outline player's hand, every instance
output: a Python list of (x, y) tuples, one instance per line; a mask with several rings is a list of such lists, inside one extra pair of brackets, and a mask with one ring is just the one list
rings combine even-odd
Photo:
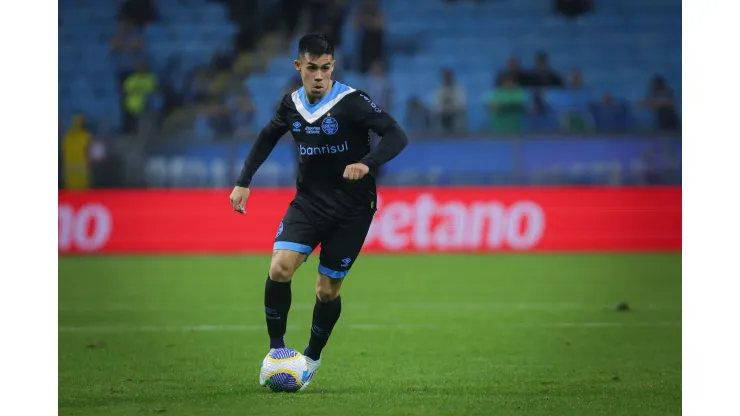
[(244, 215), (245, 213), (246, 202), (250, 194), (249, 188), (247, 188), (236, 186), (233, 190), (230, 196), (230, 200), (233, 210)]
[(343, 176), (345, 179), (352, 180), (358, 180), (362, 178), (369, 173), (369, 168), (367, 165), (360, 163), (356, 163), (354, 164), (348, 165), (345, 169)]

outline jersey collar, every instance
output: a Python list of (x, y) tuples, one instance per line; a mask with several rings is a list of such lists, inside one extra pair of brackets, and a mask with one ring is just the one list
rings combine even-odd
[(313, 123), (323, 116), (337, 104), (343, 98), (347, 95), (355, 91), (355, 89), (334, 80), (331, 90), (319, 101), (313, 104), (309, 103), (306, 97), (305, 88), (303, 87), (292, 93), (291, 97), (299, 114), (309, 123)]

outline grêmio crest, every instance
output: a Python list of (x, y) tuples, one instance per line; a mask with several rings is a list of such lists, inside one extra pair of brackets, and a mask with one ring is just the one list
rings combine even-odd
[(339, 127), (338, 122), (333, 117), (329, 116), (322, 121), (321, 128), (324, 133), (328, 135), (333, 135), (338, 131)]

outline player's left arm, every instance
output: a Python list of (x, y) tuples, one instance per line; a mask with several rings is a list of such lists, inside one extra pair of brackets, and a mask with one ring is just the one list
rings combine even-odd
[(380, 143), (357, 163), (347, 166), (344, 173), (344, 177), (351, 180), (358, 180), (368, 174), (370, 170), (378, 167), (388, 162), (397, 156), (408, 145), (408, 138), (406, 134), (394, 118), (380, 109), (364, 92), (351, 97), (353, 106), (353, 113), (357, 122), (363, 127), (373, 131), (381, 137)]

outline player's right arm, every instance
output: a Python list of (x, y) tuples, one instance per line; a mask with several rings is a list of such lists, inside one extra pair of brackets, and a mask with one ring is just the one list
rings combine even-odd
[(262, 129), (252, 147), (245, 161), (240, 174), (236, 181), (236, 185), (230, 196), (231, 205), (234, 210), (244, 215), (246, 202), (249, 196), (249, 189), (253, 176), (272, 151), (281, 137), (289, 131), (289, 126), (286, 120), (287, 110), (286, 101), (288, 96), (284, 96), (275, 115), (271, 121)]

